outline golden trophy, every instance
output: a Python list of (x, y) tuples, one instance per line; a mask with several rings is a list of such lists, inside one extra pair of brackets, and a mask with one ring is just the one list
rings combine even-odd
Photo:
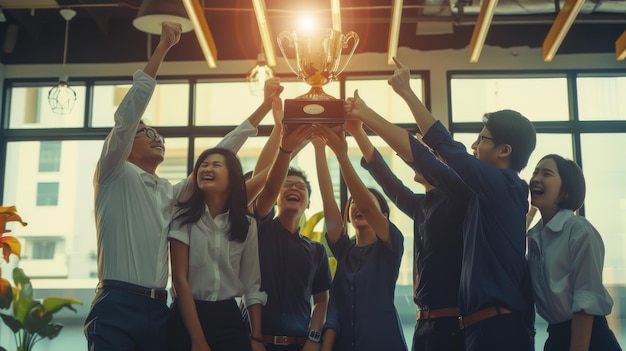
[[(282, 31), (277, 38), (279, 48), (289, 67), (300, 80), (303, 80), (312, 87), (308, 92), (293, 99), (286, 99), (284, 105), (284, 116), (283, 123), (288, 130), (295, 125), (320, 123), (334, 125), (341, 125), (345, 123), (343, 104), (343, 100), (338, 99), (324, 92), (322, 86), (333, 80), (344, 70), (352, 56), (359, 42), (359, 37), (356, 33), (351, 31), (344, 35), (340, 32), (332, 29), (313, 29), (309, 31)], [(296, 60), (296, 69), (292, 66), (288, 59), (283, 46), (284, 39), (288, 39), (289, 47), (294, 48)], [(353, 39), (353, 46), (344, 63), (340, 66), (342, 50), (348, 47), (349, 39)]]

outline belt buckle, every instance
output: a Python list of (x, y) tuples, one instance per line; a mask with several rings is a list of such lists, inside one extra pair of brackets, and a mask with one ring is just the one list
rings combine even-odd
[(150, 298), (155, 299), (156, 299), (156, 289), (150, 289)]
[(458, 321), (460, 329), (461, 330), (465, 329), (464, 328), (463, 317), (461, 316), (458, 317)]
[(289, 343), (287, 341), (288, 337), (286, 336), (274, 336), (274, 345), (278, 345), (283, 346), (289, 345)]

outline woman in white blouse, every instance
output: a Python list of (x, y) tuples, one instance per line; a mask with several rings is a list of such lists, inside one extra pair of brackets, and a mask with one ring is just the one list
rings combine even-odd
[(591, 350), (605, 351), (622, 350), (609, 327), (605, 316), (611, 312), (613, 301), (602, 283), (602, 274), (604, 258), (604, 244), (597, 230), (583, 217), (575, 215), (574, 211), (582, 206), (585, 196), (585, 180), (582, 172), (576, 163), (553, 154), (542, 157), (537, 165), (530, 181), (531, 199), (532, 205), (538, 208), (542, 217), (541, 221), (528, 232), (528, 257), (534, 296), (538, 314), (549, 323), (548, 330), (548, 338), (544, 347), (544, 351)]
[[(266, 303), (267, 295), (260, 291), (260, 276), (256, 222), (247, 215), (246, 189), (241, 164), (233, 152), (220, 148), (207, 149), (199, 156), (193, 171), (194, 191), (190, 198), (178, 204), (169, 232), (173, 284), (175, 292), (175, 300), (172, 306), (168, 334), (168, 350), (216, 351), (223, 350), (264, 350), (261, 343), (251, 342), (250, 337), (261, 338), (261, 306)], [(235, 297), (242, 297), (248, 307), (251, 327), (244, 325)]]

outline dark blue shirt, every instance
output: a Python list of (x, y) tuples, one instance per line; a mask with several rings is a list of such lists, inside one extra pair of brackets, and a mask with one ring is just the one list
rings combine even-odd
[(320, 243), (303, 236), (298, 232), (293, 234), (283, 227), (278, 218), (273, 219), (273, 212), (259, 223), (259, 253), (261, 276), (261, 290), (266, 292), (268, 296), (267, 303), (262, 309), (262, 331), (263, 335), (307, 337), (311, 319), (311, 297), (315, 294), (330, 289), (331, 277), (328, 258), (324, 246)]
[(395, 288), (403, 252), (403, 237), (398, 228), (389, 222), (390, 241), (386, 243), (378, 239), (375, 243), (362, 247), (355, 246), (345, 232), (336, 243), (329, 245), (338, 263), (331, 291), (331, 298), (326, 326), (338, 331), (333, 350), (377, 351), (382, 350), (390, 351), (407, 350), (402, 330), (394, 303)]
[(414, 137), (407, 133), (412, 150), (413, 162), (406, 163), (421, 174), (421, 168), (439, 168), (439, 174), (448, 174), (447, 180), (440, 176), (440, 187), (429, 191), (425, 194), (415, 194), (394, 175), (376, 149), (373, 161), (367, 163), (363, 158), (361, 164), (373, 177), (399, 209), (414, 220), (414, 277), (417, 281), (414, 293), (414, 302), (422, 309), (438, 309), (458, 306), (458, 300), (462, 255), (462, 234), (463, 222), (470, 194), (469, 190), (461, 181), (456, 174), (434, 156), (427, 147), (422, 144)]
[[(460, 310), (462, 315), (466, 316), (488, 306), (500, 305), (524, 315), (529, 323), (534, 319), (534, 311), (530, 289), (529, 271), (525, 257), (525, 216), (528, 210), (528, 184), (519, 177), (518, 173), (511, 169), (500, 169), (489, 163), (482, 161), (467, 153), (465, 146), (453, 140), (449, 133), (440, 122), (436, 122), (424, 136), (423, 140), (434, 149), (449, 167), (456, 172), (472, 193), (464, 223), (464, 251), (460, 290)], [(439, 175), (428, 169), (428, 176), (436, 179)]]

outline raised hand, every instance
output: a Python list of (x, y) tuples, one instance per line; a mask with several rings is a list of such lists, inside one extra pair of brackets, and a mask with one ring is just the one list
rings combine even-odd
[(349, 119), (346, 121), (346, 125), (345, 129), (352, 135), (356, 135), (360, 133), (364, 133), (363, 124), (364, 123), (360, 120), (356, 119)]
[(178, 23), (168, 22), (162, 22), (162, 30), (159, 45), (161, 45), (168, 49), (172, 47), (178, 43), (180, 39), (182, 31), (182, 25)]
[(393, 89), (396, 93), (402, 97), (406, 96), (412, 92), (410, 85), (410, 69), (406, 66), (395, 57), (392, 58), (397, 68), (394, 72), (394, 74), (389, 78), (388, 83)]
[(345, 101), (344, 106), (344, 110), (347, 120), (353, 119), (357, 119), (362, 120), (363, 116), (371, 111), (371, 110), (366, 104), (363, 99), (359, 96), (357, 88), (354, 93), (354, 97), (350, 97)]
[(265, 81), (264, 88), (264, 102), (270, 102), (275, 100), (275, 98), (280, 98), (280, 95), (285, 88), (280, 84), (280, 80), (277, 76), (269, 79)]
[(342, 129), (338, 134), (327, 126), (323, 124), (319, 124), (314, 126), (315, 130), (315, 134), (320, 136), (333, 151), (336, 154), (344, 153), (345, 155), (347, 152), (347, 143), (345, 137), (345, 133)]
[(314, 130), (310, 125), (300, 125), (294, 130), (287, 133), (283, 124), (283, 132), (282, 137), (280, 143), (280, 148), (285, 152), (292, 152), (295, 150), (299, 150), (302, 145), (312, 138)]

